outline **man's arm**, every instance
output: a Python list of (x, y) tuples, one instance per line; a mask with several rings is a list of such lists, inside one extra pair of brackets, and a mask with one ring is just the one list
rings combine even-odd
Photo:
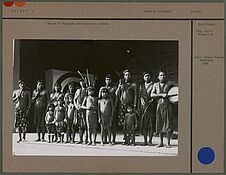
[(77, 89), (75, 93), (74, 99), (73, 102), (74, 100), (74, 105), (77, 110), (79, 110), (79, 108), (76, 101), (77, 101), (77, 99), (79, 95), (79, 89)]
[(104, 87), (101, 87), (98, 94), (98, 97), (100, 100), (101, 96), (101, 92), (103, 88)]
[(81, 109), (87, 110), (89, 108), (86, 107), (87, 97), (85, 97), (82, 104)]
[(30, 91), (27, 91), (28, 101), (28, 106), (27, 115), (30, 110), (31, 106), (31, 96)]
[(122, 96), (121, 95), (122, 84), (122, 80), (120, 78), (118, 86), (115, 92), (115, 95), (118, 97)]
[(34, 103), (39, 94), (39, 92), (37, 92), (36, 94), (35, 89), (32, 94), (32, 97), (31, 102)]
[(157, 94), (156, 91), (156, 83), (155, 85), (154, 83), (153, 88), (151, 92), (151, 97), (154, 98), (162, 97), (162, 94)]
[(48, 116), (48, 111), (45, 116), (45, 123), (48, 124), (47, 118)]
[(100, 124), (101, 122), (101, 118), (100, 115), (101, 117), (100, 106), (100, 100), (98, 100), (98, 120)]
[(138, 122), (136, 114), (134, 114), (135, 120), (135, 126), (137, 127)]
[(136, 109), (137, 105), (137, 99), (138, 95), (137, 84), (135, 83), (133, 84), (134, 92), (134, 104), (133, 102), (134, 106), (134, 109)]

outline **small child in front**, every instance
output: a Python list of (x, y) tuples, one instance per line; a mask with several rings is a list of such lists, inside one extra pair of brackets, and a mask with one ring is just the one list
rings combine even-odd
[(46, 127), (48, 135), (48, 142), (50, 143), (54, 141), (55, 128), (54, 119), (54, 104), (50, 104), (48, 107), (48, 110), (46, 114), (45, 119)]
[(66, 117), (66, 109), (63, 105), (63, 98), (58, 98), (57, 102), (57, 106), (55, 107), (54, 114), (55, 118), (54, 123), (55, 121), (56, 130), (58, 138), (57, 144), (58, 143), (63, 143), (64, 135), (63, 128), (64, 130), (64, 120)]
[(130, 106), (127, 107), (127, 112), (125, 116), (124, 123), (124, 127), (126, 135), (125, 136), (125, 141), (126, 145), (131, 145), (131, 143), (134, 147), (135, 145), (135, 130), (137, 127), (137, 119), (136, 115), (133, 111), (133, 108)]

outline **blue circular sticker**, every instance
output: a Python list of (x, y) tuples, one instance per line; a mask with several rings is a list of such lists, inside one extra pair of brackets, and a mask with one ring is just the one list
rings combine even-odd
[(212, 148), (208, 147), (203, 147), (199, 150), (198, 155), (198, 159), (201, 163), (206, 165), (210, 164), (214, 161), (215, 157), (215, 154)]

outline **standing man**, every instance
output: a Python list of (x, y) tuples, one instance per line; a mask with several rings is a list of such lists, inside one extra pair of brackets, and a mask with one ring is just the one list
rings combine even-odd
[[(36, 141), (40, 141), (44, 142), (45, 140), (44, 135), (45, 137), (45, 113), (47, 108), (48, 100), (48, 95), (46, 90), (44, 90), (44, 85), (42, 80), (38, 80), (37, 82), (37, 86), (35, 90), (33, 91), (32, 98), (32, 103), (34, 103), (34, 125), (35, 125), (38, 137)], [(42, 132), (42, 141), (40, 136), (41, 135)]]
[(28, 116), (31, 105), (31, 100), (30, 93), (29, 91), (25, 89), (25, 83), (23, 80), (19, 80), (18, 83), (19, 89), (13, 91), (13, 100), (15, 107), (15, 128), (18, 128), (19, 138), (18, 143), (22, 141), (22, 132), (23, 134), (23, 141), (27, 140), (26, 139), (26, 135), (28, 123)]
[[(116, 134), (117, 124), (118, 120), (117, 122), (116, 106), (117, 105), (116, 102), (116, 94), (115, 94), (117, 87), (112, 84), (112, 79), (110, 74), (109, 74), (105, 76), (105, 86), (102, 86), (99, 91), (99, 95), (98, 96), (100, 100), (101, 96), (102, 90), (106, 88), (108, 91), (109, 96), (113, 103), (113, 113), (112, 126), (111, 131), (113, 136), (112, 143), (113, 144), (117, 143), (116, 142)], [(106, 142), (106, 137), (105, 140)]]
[[(152, 146), (152, 141), (154, 125), (155, 121), (154, 122), (155, 114), (155, 106), (153, 100), (153, 98), (151, 98), (151, 92), (153, 88), (153, 83), (151, 80), (151, 73), (149, 72), (144, 72), (143, 74), (143, 78), (144, 82), (140, 85), (139, 89), (139, 93), (138, 108), (140, 110), (141, 114), (141, 126), (142, 132), (144, 136), (144, 142), (143, 144), (144, 146), (148, 144), (148, 145)], [(147, 137), (149, 134), (149, 141), (147, 144)]]
[[(119, 84), (117, 89), (116, 91), (116, 95), (120, 102), (119, 111), (119, 122), (118, 122), (120, 126), (124, 126), (124, 121), (125, 115), (127, 112), (127, 108), (128, 106), (132, 106), (135, 112), (137, 105), (137, 87), (136, 83), (133, 83), (132, 80), (131, 76), (131, 72), (128, 69), (123, 72), (123, 80), (121, 79), (119, 80)], [(123, 130), (124, 134), (124, 140), (125, 138), (125, 130)], [(123, 144), (127, 144), (126, 142)]]
[(157, 99), (156, 119), (156, 131), (159, 135), (160, 138), (158, 147), (163, 147), (163, 136), (165, 132), (167, 136), (167, 140), (166, 147), (169, 148), (170, 146), (170, 137), (173, 130), (173, 124), (172, 107), (169, 101), (168, 96), (168, 92), (169, 90), (172, 86), (173, 85), (166, 81), (166, 76), (165, 72), (160, 70), (158, 76), (159, 82), (155, 83), (152, 90), (151, 94), (151, 98), (152, 97)]
[(78, 143), (76, 144), (81, 144), (83, 141), (83, 134), (85, 131), (85, 143), (88, 143), (88, 138), (87, 127), (86, 123), (85, 112), (81, 107), (85, 97), (87, 96), (87, 92), (86, 85), (85, 81), (83, 79), (79, 79), (81, 88), (77, 89), (74, 96), (74, 104), (76, 109), (76, 113), (77, 123), (79, 130), (79, 135), (80, 139)]

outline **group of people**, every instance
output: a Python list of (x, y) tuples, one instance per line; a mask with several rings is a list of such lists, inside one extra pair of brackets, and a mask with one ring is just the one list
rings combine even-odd
[(43, 81), (37, 81), (37, 86), (31, 95), (29, 91), (25, 89), (25, 82), (20, 79), (18, 83), (19, 89), (13, 91), (13, 101), (15, 105), (15, 127), (18, 128), (19, 138), (18, 143), (26, 139), (29, 112), (32, 104), (34, 105), (34, 124), (36, 128), (38, 138), (34, 141), (45, 141), (45, 134), (47, 129), (48, 138), (48, 142), (64, 142), (64, 136), (66, 131), (66, 143), (75, 143), (75, 136), (77, 131), (79, 135), (79, 139), (76, 143), (81, 144), (84, 142), (89, 145), (96, 145), (97, 130), (99, 125), (101, 126), (101, 144), (107, 144), (112, 145), (116, 144), (116, 133), (118, 126), (122, 127), (124, 138), (123, 144), (128, 145), (135, 145), (135, 131), (138, 126), (141, 128), (144, 139), (143, 145), (153, 145), (152, 140), (154, 132), (159, 134), (159, 142), (158, 147), (163, 147), (163, 137), (165, 133), (167, 137), (166, 147), (170, 147), (170, 139), (173, 129), (173, 121), (172, 106), (168, 98), (168, 92), (172, 85), (166, 79), (166, 75), (164, 71), (159, 71), (158, 78), (158, 82), (154, 83), (150, 72), (143, 72), (143, 82), (139, 86), (133, 82), (131, 73), (128, 69), (123, 72), (123, 78), (119, 79), (118, 87), (112, 83), (112, 78), (110, 74), (105, 76), (105, 85), (99, 89), (98, 97), (95, 96), (95, 90), (93, 86), (87, 86), (86, 80), (83, 78), (80, 79), (80, 88), (76, 89), (74, 83), (68, 83), (68, 91), (65, 95), (61, 90), (61, 85), (55, 81), (53, 93), (49, 95), (44, 88)]

